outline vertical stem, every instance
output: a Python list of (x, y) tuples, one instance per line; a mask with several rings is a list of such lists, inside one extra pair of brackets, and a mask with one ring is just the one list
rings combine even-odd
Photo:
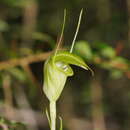
[(74, 36), (74, 39), (73, 39), (70, 51), (70, 53), (72, 53), (75, 42), (79, 29), (81, 21), (83, 10), (82, 8), (80, 12), (77, 28)]
[(56, 130), (56, 102), (55, 101), (51, 101), (50, 104), (50, 111), (51, 125), (51, 130)]
[(56, 50), (55, 51), (55, 55), (56, 55), (62, 41), (63, 37), (64, 30), (65, 26), (66, 16), (66, 9), (64, 9), (64, 18), (62, 27), (61, 34), (60, 38), (57, 44)]

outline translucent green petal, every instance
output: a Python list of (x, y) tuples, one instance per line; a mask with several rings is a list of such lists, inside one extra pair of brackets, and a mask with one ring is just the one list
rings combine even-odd
[(89, 68), (87, 64), (85, 63), (83, 59), (76, 55), (66, 51), (60, 51), (60, 53), (59, 51), (55, 57), (55, 60), (53, 61), (58, 62), (58, 61), (63, 62), (69, 64), (75, 65), (85, 69), (88, 70)]

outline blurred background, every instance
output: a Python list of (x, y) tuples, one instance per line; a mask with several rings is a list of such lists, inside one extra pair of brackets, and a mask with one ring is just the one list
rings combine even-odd
[(43, 79), (43, 68), (44, 62), (48, 57), (56, 45), (56, 42), (59, 37), (63, 20), (63, 14), (65, 7), (67, 10), (67, 14), (65, 30), (63, 41), (63, 48), (70, 48), (77, 24), (79, 13), (82, 7), (84, 10), (81, 25), (75, 46), (74, 53), (82, 57), (95, 73), (94, 78), (89, 71), (85, 71), (72, 65), (75, 75), (69, 78), (68, 79), (63, 92), (57, 104), (57, 114), (63, 118), (64, 130), (130, 130), (130, 47), (130, 0), (63, 0), (65, 1), (57, 0), (53, 1), (49, 0), (0, 0), (0, 130), (49, 130), (49, 127), (45, 113), (45, 110), (48, 106), (48, 101), (42, 91)]

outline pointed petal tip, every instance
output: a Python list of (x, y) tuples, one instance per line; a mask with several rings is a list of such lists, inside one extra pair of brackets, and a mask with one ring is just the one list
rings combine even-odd
[(94, 72), (89, 66), (89, 70), (91, 71), (92, 76), (94, 76)]
[(82, 66), (82, 68), (84, 68), (86, 70), (90, 70), (90, 71), (93, 77), (94, 75), (94, 71), (88, 66)]

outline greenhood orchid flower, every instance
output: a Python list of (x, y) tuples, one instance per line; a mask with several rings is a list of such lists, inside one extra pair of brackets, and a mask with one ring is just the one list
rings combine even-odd
[(57, 100), (61, 94), (62, 91), (66, 82), (67, 77), (73, 75), (73, 71), (71, 67), (70, 68), (70, 64), (78, 66), (87, 70), (89, 69), (89, 68), (85, 62), (78, 56), (66, 51), (60, 51), (55, 55), (50, 56), (48, 60), (45, 62), (44, 69), (44, 88), (43, 88), (45, 93), (47, 97), (50, 101), (57, 101)]
[[(75, 65), (87, 70), (91, 70), (91, 72), (93, 72), (88, 66), (82, 58), (74, 54), (72, 54), (73, 49), (76, 38), (79, 28), (81, 20), (82, 12), (82, 10), (81, 10), (79, 18), (79, 20), (77, 28), (72, 44), (70, 51), (71, 52), (65, 51), (58, 51), (58, 48), (61, 41), (61, 39), (63, 35), (63, 31), (64, 29), (66, 12), (65, 12), (63, 25), (61, 35), (60, 40), (58, 43), (58, 45), (56, 51), (45, 61), (44, 68), (44, 81), (43, 90), (45, 94), (49, 100), (50, 104), (50, 116), (47, 110), (46, 112), (47, 116), (50, 126), (51, 130), (55, 130), (56, 128), (56, 102), (59, 98), (62, 92), (65, 85), (66, 81), (68, 77), (74, 75), (73, 70), (70, 65)], [(60, 117), (60, 121), (61, 127), (60, 125), (60, 130), (62, 130), (62, 121)]]

